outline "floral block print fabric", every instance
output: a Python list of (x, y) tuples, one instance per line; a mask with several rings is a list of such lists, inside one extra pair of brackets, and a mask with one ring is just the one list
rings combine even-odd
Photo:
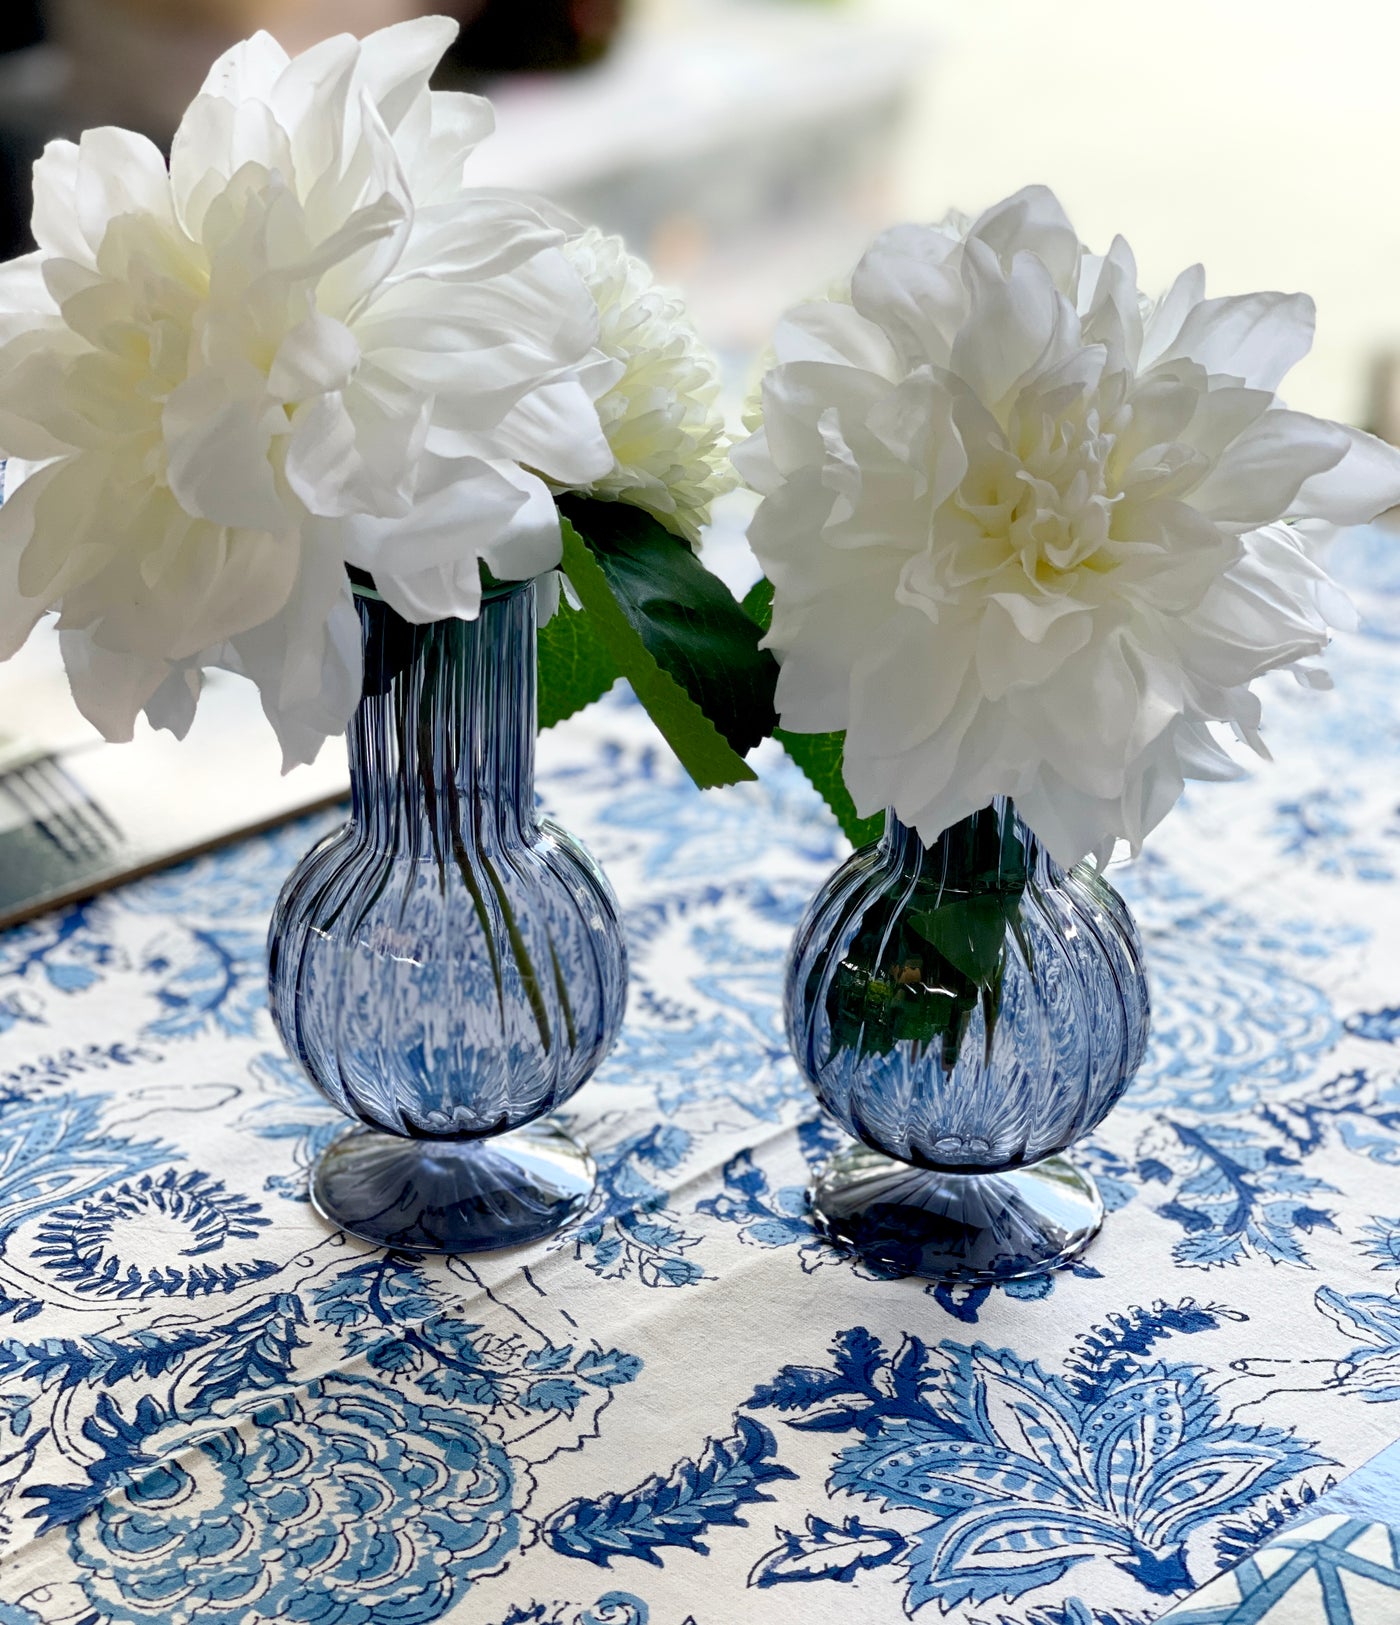
[(776, 755), (758, 783), (702, 796), (692, 789), (622, 696), (545, 740), (544, 798), (599, 854), (624, 900), (635, 979), (620, 1045), (567, 1114), (599, 1159), (597, 1198), (581, 1225), (523, 1252), (468, 1261), (381, 1255), (324, 1228), (306, 1202), (307, 1166), (342, 1124), (280, 1052), (265, 1009), (263, 938), (275, 889), (317, 827), (288, 827), (0, 938), (0, 1625), (802, 1625), (835, 1619), (853, 1625), (1146, 1625), (1310, 1515), (1327, 1489), (1400, 1435), (1400, 542), (1368, 530), (1342, 539), (1333, 563), (1353, 586), (1367, 624), (1336, 650), (1336, 697), (1281, 682), (1269, 696), (1277, 767), (1196, 791), (1117, 880), (1142, 923), (1154, 982), (1155, 1039), (1138, 1083), (1083, 1152), (1112, 1209), (1102, 1236), (1071, 1270), (997, 1290), (965, 1290), (876, 1276), (817, 1243), (803, 1213), (803, 1184), (837, 1140), (797, 1078), (779, 1015), (784, 952), (799, 911), (844, 850), (821, 804)]

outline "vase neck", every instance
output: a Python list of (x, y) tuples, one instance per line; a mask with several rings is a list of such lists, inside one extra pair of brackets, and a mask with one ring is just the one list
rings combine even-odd
[(533, 581), (485, 597), (477, 619), (411, 625), (378, 598), (358, 597), (365, 662), (363, 697), (348, 731), (353, 821), (382, 843), (416, 842), (426, 854), (450, 854), (456, 841), (475, 837), (522, 838), (535, 828), (534, 759), (536, 724), (536, 601)]
[(899, 820), (892, 809), (887, 810), (880, 852), (905, 875), (938, 885), (942, 889), (970, 893), (1005, 889), (1008, 885), (1038, 873), (1049, 860), (1039, 840), (1017, 814), (1009, 797), (997, 797), (987, 806), (945, 830), (927, 847), (919, 834)]

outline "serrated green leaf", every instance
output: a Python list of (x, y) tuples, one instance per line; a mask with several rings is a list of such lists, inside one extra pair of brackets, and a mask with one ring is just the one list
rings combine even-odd
[[(883, 814), (863, 818), (859, 816), (844, 780), (842, 769), (845, 735), (842, 731), (819, 734), (799, 734), (775, 727), (773, 735), (824, 800), (853, 846), (860, 848), (878, 839), (883, 829)], [(743, 600), (743, 610), (761, 630), (766, 631), (771, 622), (772, 584), (765, 578), (756, 583)]]
[(740, 755), (770, 735), (777, 721), (772, 701), (778, 670), (774, 657), (760, 648), (757, 628), (721, 580), (706, 568), (691, 549), (646, 511), (630, 504), (567, 496), (559, 500), (560, 509), (593, 553), (622, 609), (658, 665), (680, 685)]
[(572, 609), (563, 596), (552, 618), (538, 629), (538, 715), (541, 730), (554, 726), (603, 696), (619, 678), (619, 669), (586, 612)]
[(567, 519), (561, 521), (564, 569), (603, 646), (698, 787), (707, 788), (756, 778), (755, 773), (733, 749), (691, 697), (658, 663), (615, 598), (609, 580), (594, 555)]
[(858, 814), (843, 777), (842, 764), (845, 740), (844, 731), (821, 734), (798, 734), (776, 728), (774, 736), (824, 800), (852, 845), (858, 849), (878, 840), (884, 828), (884, 814), (862, 818)]

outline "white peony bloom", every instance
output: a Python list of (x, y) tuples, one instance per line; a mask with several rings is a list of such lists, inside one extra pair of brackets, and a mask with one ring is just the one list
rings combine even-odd
[(1260, 706), (1249, 685), (1266, 671), (1317, 657), (1346, 606), (1286, 519), (1357, 523), (1400, 501), (1400, 453), (1357, 431), (1282, 408), (1274, 390), (1311, 343), (1313, 308), (1306, 296), (1271, 293), (1205, 300), (1201, 268), (1187, 270), (1154, 306), (1139, 293), (1132, 254), (1120, 237), (1103, 257), (1086, 251), (1050, 192), (1030, 187), (970, 223), (898, 227), (879, 238), (854, 272), (850, 301), (799, 306), (783, 324), (763, 390), (763, 427), (735, 453), (742, 473), (763, 495), (749, 538), (775, 589), (770, 646), (783, 663), (776, 697), (783, 727), (804, 733), (846, 729), (844, 776), (861, 815), (889, 806), (927, 840), (1004, 793), (1065, 865), (1125, 837), (1136, 847), (1179, 798), (1185, 778), (1236, 776), (1209, 724), (1223, 721), (1259, 750)]
[(114, 128), (51, 145), (35, 168), (35, 254), (0, 267), (0, 457), (11, 454), (0, 524), (0, 659), (15, 651), (43, 612), (57, 608), (74, 692), (82, 709), (111, 739), (128, 737), (140, 708), (177, 731), (189, 725), (204, 665), (226, 665), (256, 680), (290, 761), (304, 759), (347, 720), (360, 694), (359, 632), (345, 565), (368, 569), (388, 602), (415, 622), (477, 613), (481, 560), (500, 578), (526, 579), (558, 564), (561, 539), (548, 481), (587, 482), (613, 465), (592, 401), (620, 369), (594, 349), (598, 313), (559, 247), (563, 235), (523, 202), (468, 186), (463, 166), (493, 121), (480, 97), (430, 93), (427, 83), (457, 25), (429, 17), (358, 40), (340, 35), (292, 59), (265, 33), (237, 46), (215, 65), (175, 136), (169, 168), (148, 140)]
[(678, 297), (654, 284), (649, 266), (627, 252), (622, 239), (590, 229), (566, 243), (565, 253), (591, 291), (600, 315), (599, 348), (623, 370), (595, 403), (614, 459), (612, 470), (583, 488), (585, 495), (631, 503), (648, 511), (676, 535), (697, 546), (714, 498), (734, 485), (727, 463), (725, 427), (716, 405), (721, 388), (717, 367), (697, 336)]

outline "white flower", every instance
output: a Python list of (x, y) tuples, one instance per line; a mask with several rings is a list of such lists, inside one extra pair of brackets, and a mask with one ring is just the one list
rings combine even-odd
[(727, 463), (724, 422), (716, 407), (721, 385), (716, 366), (697, 336), (678, 297), (655, 285), (648, 265), (627, 252), (621, 238), (590, 229), (566, 243), (565, 253), (590, 289), (600, 315), (599, 348), (623, 368), (620, 375), (595, 403), (615, 462), (611, 471), (587, 484), (585, 495), (642, 506), (675, 534), (696, 546), (715, 497), (733, 486)]
[(927, 841), (998, 794), (1008, 795), (1061, 864), (1108, 851), (1120, 835), (1137, 845), (1178, 799), (1185, 778), (1236, 774), (1208, 725), (1221, 720), (1258, 748), (1259, 703), (1248, 685), (1266, 671), (1316, 657), (1345, 605), (1284, 519), (1360, 522), (1400, 500), (1400, 453), (1356, 431), (1281, 408), (1274, 390), (1311, 343), (1312, 302), (1274, 292), (1206, 301), (1200, 267), (1186, 271), (1155, 306), (1139, 294), (1132, 255), (1120, 237), (1103, 257), (1086, 252), (1051, 193), (1030, 187), (968, 224), (899, 227), (881, 236), (854, 272), (850, 301), (799, 306), (777, 334), (778, 363), (764, 381), (764, 427), (736, 453), (743, 473), (763, 495), (749, 538), (776, 591), (769, 644), (783, 661), (777, 700), (783, 726), (803, 733), (846, 729), (844, 778), (862, 815), (890, 806)]
[(387, 600), (413, 621), (476, 614), (481, 560), (502, 578), (531, 577), (558, 564), (561, 542), (548, 481), (584, 482), (612, 465), (591, 400), (619, 370), (593, 350), (598, 315), (559, 247), (563, 235), (522, 202), (466, 186), (463, 165), (493, 121), (484, 99), (429, 92), (428, 80), (457, 26), (431, 17), (387, 29), (363, 41), (337, 36), (293, 59), (262, 33), (222, 57), (176, 132), (169, 169), (149, 141), (107, 128), (49, 147), (35, 169), (35, 254), (0, 268), (0, 455), (12, 455), (0, 516), (0, 658), (12, 654), (44, 612), (57, 607), (76, 700), (108, 737), (127, 738), (143, 705), (164, 725), (187, 727), (204, 665), (226, 665), (255, 679), (290, 760), (303, 759), (348, 719), (360, 692), (359, 634), (345, 564), (369, 569)]

